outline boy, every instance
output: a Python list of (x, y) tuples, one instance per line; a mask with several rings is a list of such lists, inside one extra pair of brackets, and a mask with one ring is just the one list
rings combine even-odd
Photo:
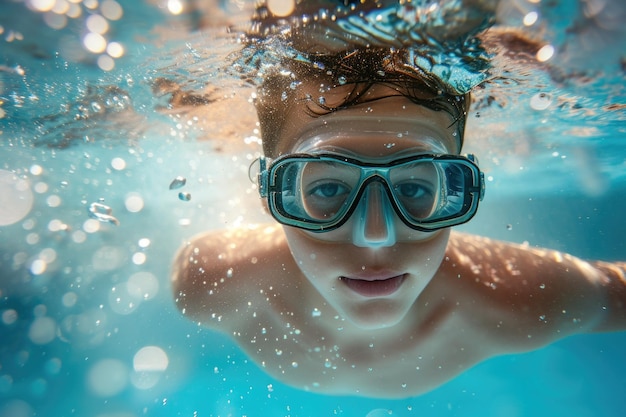
[(231, 335), (247, 354), (273, 376), (296, 387), (322, 393), (406, 398), (433, 389), (479, 362), (494, 355), (532, 350), (576, 333), (626, 329), (626, 263), (588, 263), (568, 255), (451, 232), (449, 227), (471, 219), (483, 192), (482, 175), (473, 159), (460, 156), (469, 95), (452, 95), (437, 78), (408, 67), (405, 50), (365, 49), (319, 57), (314, 66), (298, 60), (284, 64), (289, 68), (266, 76), (256, 102), (262, 132), (264, 152), (259, 188), (268, 212), (283, 226), (267, 225), (201, 234), (184, 245), (176, 258), (172, 282), (176, 303), (184, 314), (208, 327)]

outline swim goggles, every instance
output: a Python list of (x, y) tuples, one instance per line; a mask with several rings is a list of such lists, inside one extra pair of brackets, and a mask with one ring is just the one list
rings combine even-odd
[(357, 207), (366, 212), (374, 184), (379, 184), (387, 198), (372, 200), (382, 202), (383, 210), (378, 212), (383, 215), (388, 226), (392, 225), (393, 212), (411, 229), (428, 232), (467, 222), (473, 217), (484, 194), (484, 178), (473, 155), (464, 156), (419, 154), (400, 158), (383, 164), (366, 162), (340, 155), (328, 153), (314, 154), (298, 153), (283, 156), (271, 162), (264, 158), (260, 159), (258, 182), (260, 196), (267, 199), (270, 214), (280, 223), (314, 232), (324, 232), (339, 228), (353, 215)]

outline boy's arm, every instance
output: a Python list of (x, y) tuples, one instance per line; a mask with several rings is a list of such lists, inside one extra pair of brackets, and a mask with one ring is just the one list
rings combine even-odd
[(173, 295), (177, 306), (183, 314), (205, 326), (225, 331), (241, 328), (241, 322), (252, 317), (268, 295), (266, 294), (272, 272), (276, 268), (270, 264), (281, 258), (286, 246), (282, 232), (278, 227), (261, 227), (255, 228), (246, 228), (224, 231), (208, 232), (194, 237), (181, 248), (175, 258), (171, 279)]
[(447, 273), (464, 284), (459, 290), (471, 294), (474, 311), (485, 312), (476, 317), (484, 322), (482, 327), (486, 329), (505, 346), (513, 351), (533, 349), (569, 335), (584, 332), (626, 330), (626, 283), (623, 263), (586, 262), (570, 255), (551, 250), (503, 242), (476, 236), (452, 233), (444, 268)]
[(593, 331), (613, 331), (626, 330), (626, 262), (616, 262), (612, 263), (596, 261), (589, 264), (602, 275), (601, 286), (605, 295), (605, 304), (602, 309), (606, 312)]

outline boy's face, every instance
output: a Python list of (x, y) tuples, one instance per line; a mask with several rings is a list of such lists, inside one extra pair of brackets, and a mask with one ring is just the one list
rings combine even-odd
[[(364, 196), (357, 210), (345, 224), (332, 231), (316, 233), (289, 226), (284, 227), (291, 252), (304, 275), (328, 302), (342, 315), (360, 328), (369, 329), (389, 327), (398, 324), (406, 315), (437, 271), (443, 258), (449, 236), (449, 229), (427, 232), (416, 231), (405, 225), (394, 212), (383, 208), (387, 197), (381, 189)], [(456, 153), (458, 144), (450, 115), (442, 111), (437, 112), (415, 104), (405, 97), (396, 95), (388, 87), (376, 86), (370, 93), (386, 97), (379, 100), (370, 101), (322, 116), (311, 117), (304, 102), (291, 108), (280, 136), (279, 151), (283, 154), (302, 152), (328, 152), (347, 156), (369, 162), (386, 162), (409, 154)], [(374, 182), (367, 187), (381, 187)], [(371, 245), (367, 242), (385, 242)]]

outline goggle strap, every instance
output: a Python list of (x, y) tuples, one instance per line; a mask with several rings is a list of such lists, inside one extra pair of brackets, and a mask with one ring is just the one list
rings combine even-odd
[(268, 176), (269, 174), (267, 168), (267, 162), (265, 157), (260, 157), (258, 161), (259, 163), (259, 172), (257, 176), (257, 184), (259, 188), (259, 193), (262, 198), (266, 198), (268, 195)]

